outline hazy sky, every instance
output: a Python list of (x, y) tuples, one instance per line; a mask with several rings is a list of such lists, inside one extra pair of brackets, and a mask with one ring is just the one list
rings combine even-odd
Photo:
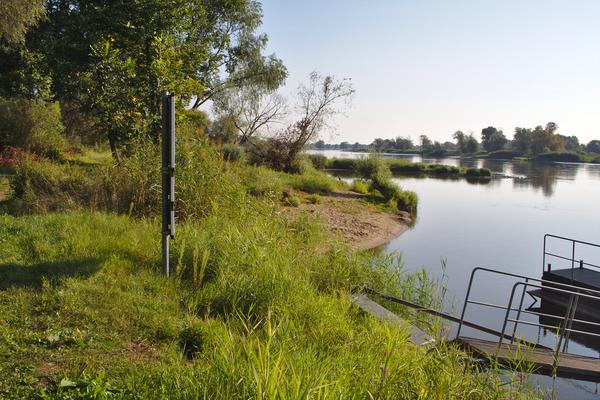
[(370, 142), (376, 137), (410, 136), (415, 140), (421, 133), (441, 141), (450, 140), (455, 130), (480, 134), (481, 128), (490, 125), (501, 127), (510, 139), (515, 126), (531, 127), (551, 121), (558, 123), (560, 133), (577, 135), (583, 143), (600, 136), (600, 0), (578, 1), (496, 0), (405, 0), (263, 0), (263, 31), (269, 35), (269, 53), (274, 52), (284, 60), (290, 75), (282, 93), (291, 95), (311, 71), (351, 78), (357, 91), (346, 117), (337, 117), (335, 136), (322, 135), (326, 141)]

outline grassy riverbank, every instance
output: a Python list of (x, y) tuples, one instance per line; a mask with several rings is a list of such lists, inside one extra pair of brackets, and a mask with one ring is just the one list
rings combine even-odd
[[(159, 399), (220, 398), (244, 399), (345, 398), (504, 398), (525, 395), (519, 379), (508, 385), (492, 370), (480, 373), (461, 350), (441, 344), (432, 351), (408, 343), (407, 333), (363, 314), (348, 301), (349, 294), (366, 286), (426, 305), (435, 303), (437, 288), (424, 274), (403, 274), (400, 259), (358, 252), (331, 238), (318, 221), (303, 213), (289, 220), (282, 211), (285, 198), (294, 195), (307, 202), (316, 197), (345, 187), (344, 183), (312, 169), (299, 174), (287, 174), (245, 164), (225, 162), (208, 143), (178, 141), (178, 230), (173, 245), (173, 278), (165, 279), (160, 272), (159, 224), (154, 216), (159, 208), (157, 188), (158, 170), (149, 168), (159, 157), (151, 148), (140, 148), (117, 167), (104, 157), (84, 155), (59, 162), (26, 159), (12, 170), (12, 197), (3, 202), (0, 218), (0, 346), (0, 398), (104, 399), (119, 398)], [(372, 184), (386, 192), (385, 180)]]

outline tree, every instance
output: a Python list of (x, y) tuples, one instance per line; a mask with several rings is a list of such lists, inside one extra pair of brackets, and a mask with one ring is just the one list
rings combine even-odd
[(579, 140), (576, 136), (568, 136), (559, 134), (555, 135), (562, 141), (564, 145), (564, 149), (567, 151), (571, 151), (573, 152), (581, 150), (583, 146), (580, 145)]
[(271, 159), (273, 166), (287, 171), (291, 171), (298, 155), (307, 143), (317, 138), (323, 129), (329, 125), (331, 118), (343, 111), (338, 105), (341, 101), (347, 107), (354, 92), (350, 79), (337, 79), (332, 76), (323, 76), (313, 71), (309, 76), (308, 84), (301, 84), (298, 91), (298, 103), (297, 108), (298, 120), (276, 135), (271, 144)]
[(459, 153), (467, 153), (467, 145), (466, 147), (467, 142), (467, 138), (465, 134), (461, 131), (459, 130), (460, 131), (456, 131), (453, 135), (453, 139), (457, 141), (456, 142)]
[(531, 129), (525, 128), (516, 127), (515, 132), (513, 138), (513, 148), (522, 154), (528, 154), (531, 152), (532, 148), (533, 134)]
[(586, 146), (586, 150), (589, 152), (596, 153), (600, 153), (600, 140), (591, 140)]
[(25, 40), (25, 35), (29, 28), (35, 25), (43, 16), (45, 12), (44, 5), (44, 0), (3, 0), (0, 3), (0, 38), (4, 39), (9, 43), (14, 44), (21, 43)]
[(481, 143), (484, 149), (489, 152), (500, 150), (506, 145), (507, 141), (505, 136), (502, 131), (494, 127), (491, 126), (486, 128), (482, 129), (481, 136)]
[(400, 150), (410, 150), (414, 148), (414, 145), (411, 139), (407, 137), (406, 138), (402, 137), (397, 137), (394, 144), (394, 148)]
[(244, 144), (263, 129), (268, 129), (270, 125), (280, 122), (286, 113), (284, 98), (276, 93), (270, 93), (259, 87), (249, 86), (240, 89), (236, 88), (229, 89), (224, 91), (215, 99), (213, 107), (217, 116), (229, 118), (237, 129), (239, 135), (238, 140), (240, 144)]
[[(190, 104), (196, 108), (222, 91), (234, 87), (258, 86), (273, 91), (285, 80), (287, 72), (281, 61), (273, 55), (263, 55), (267, 42), (266, 35), (254, 33), (261, 24), (261, 6), (256, 0), (241, 0), (224, 2), (201, 0), (172, 0), (167, 7), (164, 2), (156, 0), (121, 2), (98, 0), (46, 0), (47, 18), (29, 33), (25, 44), (27, 51), (43, 59), (44, 73), (51, 81), (52, 97), (63, 103), (75, 105), (72, 109), (98, 120), (96, 127), (117, 147), (135, 135), (145, 134), (157, 141), (160, 133), (160, 116), (161, 94), (166, 91), (176, 93), (180, 109)], [(13, 64), (17, 69), (24, 64), (19, 57)], [(118, 110), (116, 122), (106, 117)]]
[(550, 122), (545, 127), (539, 126), (533, 129), (532, 134), (531, 150), (533, 154), (537, 154), (552, 151), (564, 151), (564, 144), (560, 138), (556, 133), (558, 126), (556, 123)]
[(433, 144), (431, 140), (425, 135), (420, 135), (419, 137), (421, 149), (422, 152), (428, 152), (432, 150)]
[(479, 144), (477, 140), (471, 132), (466, 138), (465, 141), (466, 139), (465, 145), (466, 153), (471, 154), (478, 152), (479, 148)]
[(322, 140), (317, 140), (319, 141), (315, 142), (315, 146), (314, 144), (315, 149), (319, 149), (320, 150), (325, 148), (325, 142)]

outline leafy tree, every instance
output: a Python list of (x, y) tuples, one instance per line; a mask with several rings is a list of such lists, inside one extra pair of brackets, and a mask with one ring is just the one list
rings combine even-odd
[(38, 22), (43, 16), (45, 12), (44, 7), (44, 0), (2, 0), (0, 3), (0, 37), (12, 44), (21, 43), (24, 41), (27, 30)]
[(402, 137), (397, 137), (394, 144), (394, 148), (398, 150), (410, 150), (414, 148), (414, 145), (411, 139), (407, 137), (406, 138)]
[[(225, 89), (253, 85), (273, 90), (283, 82), (287, 72), (281, 61), (273, 55), (263, 55), (267, 42), (267, 36), (254, 34), (261, 22), (261, 6), (256, 0), (240, 0), (223, 2), (204, 0), (174, 0), (166, 6), (164, 2), (153, 0), (122, 2), (99, 0), (46, 0), (47, 17), (27, 36), (26, 47), (28, 51), (43, 59), (44, 71), (51, 81), (52, 95), (62, 103), (69, 102), (77, 112), (82, 112), (98, 121), (96, 127), (105, 134), (115, 149), (133, 135), (148, 134), (157, 141), (159, 135), (161, 92), (168, 91), (177, 93), (180, 108), (192, 103), (195, 109)], [(117, 115), (112, 121), (107, 117), (116, 111)]]
[(324, 149), (325, 147), (325, 142), (323, 140), (319, 140), (316, 142), (315, 143), (314, 147), (317, 149)]
[(532, 134), (531, 150), (533, 154), (538, 154), (550, 151), (564, 151), (564, 144), (560, 138), (556, 133), (558, 126), (556, 123), (550, 122), (545, 127), (539, 126), (533, 129)]
[(482, 129), (481, 136), (481, 142), (482, 146), (486, 151), (490, 152), (502, 149), (506, 144), (507, 140), (505, 136), (502, 131), (494, 127), (491, 126), (486, 128)]
[(471, 154), (478, 152), (479, 148), (479, 144), (477, 140), (472, 133), (465, 137), (465, 145), (466, 153)]
[(351, 148), (351, 144), (349, 142), (345, 141), (344, 141), (340, 143), (340, 149), (345, 150), (349, 149)]
[(433, 146), (433, 144), (431, 140), (425, 135), (420, 135), (419, 137), (421, 149), (422, 152), (428, 152), (432, 150)]
[(460, 131), (456, 131), (453, 135), (453, 139), (456, 140), (457, 147), (459, 152), (462, 153), (467, 153), (467, 145), (466, 147), (467, 142), (467, 138), (465, 134), (461, 131), (459, 130)]
[(600, 140), (591, 140), (586, 146), (586, 150), (589, 152), (596, 153), (600, 153)]
[(568, 151), (578, 151), (582, 149), (582, 147), (579, 142), (579, 139), (575, 136), (569, 136), (558, 134), (557, 133), (557, 137), (564, 143), (564, 149)]
[(513, 139), (513, 145), (514, 149), (523, 154), (528, 154), (532, 151), (533, 134), (531, 129), (517, 127), (514, 134)]

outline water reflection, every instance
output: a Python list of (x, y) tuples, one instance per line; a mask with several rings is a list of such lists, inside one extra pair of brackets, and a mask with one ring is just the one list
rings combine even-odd
[[(488, 168), (497, 176), (503, 176), (507, 179), (512, 179), (513, 190), (524, 190), (533, 189), (542, 193), (546, 198), (554, 195), (557, 182), (562, 180), (588, 179), (596, 181), (600, 178), (600, 165), (569, 163), (536, 163), (524, 161), (500, 160), (452, 157), (438, 158), (423, 157), (419, 155), (409, 154), (383, 154), (383, 158), (394, 159), (400, 159), (411, 162), (434, 163), (466, 168)], [(331, 158), (355, 158), (368, 156), (364, 153), (356, 153), (331, 150), (317, 152)], [(475, 180), (471, 179), (466, 182), (476, 185), (493, 185), (494, 181)], [(457, 178), (443, 178), (452, 180)]]

